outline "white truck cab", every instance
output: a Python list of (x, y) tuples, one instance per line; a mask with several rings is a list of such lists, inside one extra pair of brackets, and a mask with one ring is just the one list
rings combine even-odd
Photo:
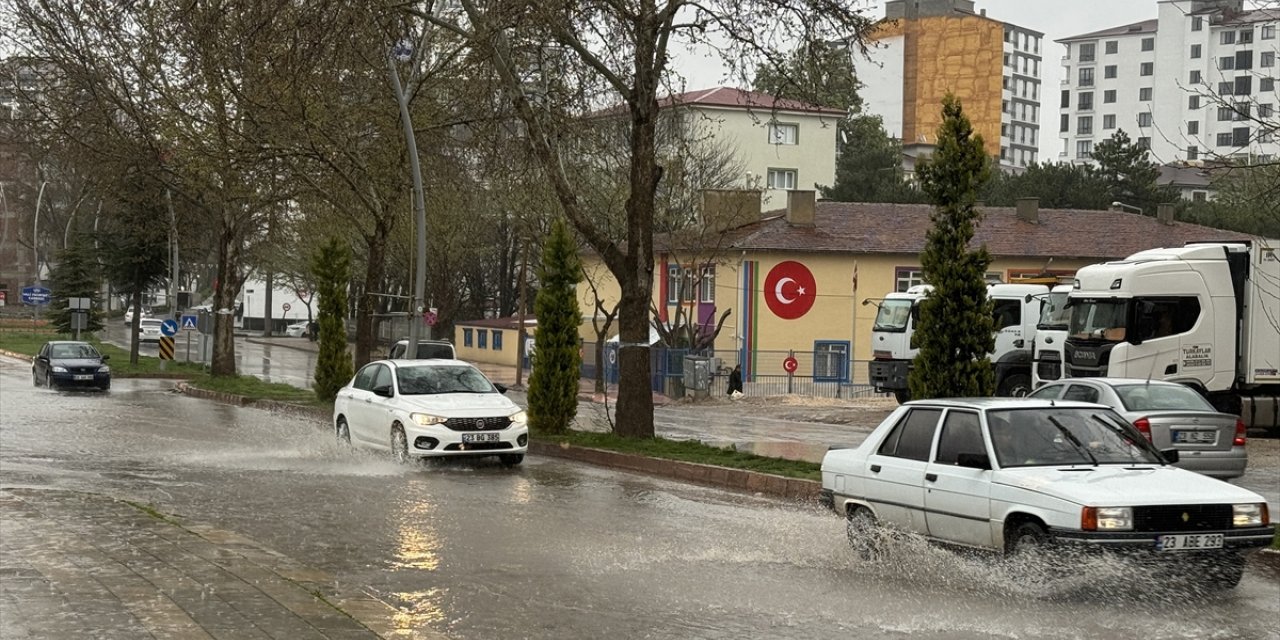
[(1069, 284), (1054, 285), (1049, 293), (1036, 296), (1040, 303), (1040, 315), (1036, 327), (1032, 350), (1032, 387), (1037, 388), (1044, 383), (1057, 380), (1062, 377), (1063, 357), (1070, 315), (1068, 299), (1073, 287)]

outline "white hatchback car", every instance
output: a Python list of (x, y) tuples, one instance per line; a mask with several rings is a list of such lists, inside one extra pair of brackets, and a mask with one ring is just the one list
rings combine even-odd
[(369, 363), (360, 369), (349, 384), (338, 391), (335, 401), (333, 421), (337, 438), (356, 446), (390, 451), (401, 463), (416, 457), (497, 456), (507, 466), (521, 463), (528, 447), (527, 414), (502, 394), (505, 389), (492, 383), (475, 367), (460, 360), (428, 360), (385, 360)]
[(1083, 402), (984, 398), (909, 402), (895, 410), (858, 448), (828, 451), (822, 465), (823, 500), (847, 519), (850, 542), (866, 554), (874, 553), (877, 537), (868, 533), (879, 523), (943, 542), (1012, 553), (1026, 547), (1117, 550), (1194, 564), (1191, 575), (1202, 576), (1217, 586), (1232, 587), (1241, 579), (1247, 550), (1270, 544), (1274, 536), (1265, 499), (1252, 491), (1166, 464), (1177, 459), (1177, 450), (1157, 451), (1138, 430), (1107, 407)]

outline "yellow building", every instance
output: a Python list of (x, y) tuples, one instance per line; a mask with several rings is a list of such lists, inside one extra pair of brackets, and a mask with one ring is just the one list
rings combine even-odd
[[(864, 381), (870, 353), (870, 331), (878, 307), (868, 302), (923, 282), (919, 257), (923, 249), (933, 206), (815, 201), (813, 191), (793, 191), (787, 209), (769, 212), (725, 230), (700, 235), (697, 244), (663, 237), (656, 240), (654, 303), (658, 322), (667, 326), (692, 324), (694, 331), (708, 336), (724, 317), (711, 346), (727, 368), (741, 362), (747, 380), (757, 374), (784, 375), (783, 361), (793, 350), (799, 365), (797, 375), (821, 375), (821, 363), (832, 357), (852, 359), (853, 382)], [(1017, 277), (1047, 273), (1068, 277), (1084, 265), (1120, 258), (1150, 248), (1181, 245), (1192, 240), (1240, 235), (1172, 220), (1171, 209), (1156, 218), (1126, 212), (1040, 209), (1035, 199), (1020, 201), (1020, 207), (986, 207), (974, 244), (985, 244), (994, 258), (987, 278), (1007, 282)], [(596, 256), (583, 255), (588, 282), (578, 288), (584, 318), (583, 339), (596, 340), (591, 324), (597, 296), (608, 310), (617, 302), (617, 285)]]
[[(491, 364), (515, 367), (521, 352), (519, 348), (519, 324), (517, 319), (513, 317), (455, 321), (453, 344), (458, 358), (469, 362)], [(525, 320), (525, 330), (526, 340), (533, 337), (536, 327), (536, 320), (528, 316)]]

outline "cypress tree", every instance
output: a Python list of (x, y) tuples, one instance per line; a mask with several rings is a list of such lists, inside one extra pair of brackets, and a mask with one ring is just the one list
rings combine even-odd
[(992, 259), (984, 246), (972, 251), (969, 246), (981, 216), (975, 205), (978, 192), (990, 177), (990, 160), (985, 151), (982, 137), (975, 133), (958, 100), (948, 93), (943, 105), (943, 119), (934, 156), (916, 170), (921, 186), (936, 208), (931, 217), (933, 225), (927, 235), (925, 248), (920, 257), (924, 278), (934, 289), (921, 304), (920, 317), (914, 336), (919, 350), (908, 380), (912, 399), (951, 397), (991, 396), (994, 391), (994, 374), (988, 354), (994, 350), (994, 323), (984, 275)]
[(319, 296), (317, 319), (319, 326), (319, 351), (316, 364), (314, 390), (318, 398), (325, 401), (333, 401), (337, 391), (351, 379), (353, 374), (353, 364), (347, 348), (347, 337), (344, 319), (347, 302), (347, 284), (350, 278), (351, 260), (349, 250), (336, 238), (332, 238), (313, 253), (311, 268), (316, 284), (316, 291)]
[[(50, 287), (51, 295), (49, 320), (58, 333), (74, 335), (71, 321), (72, 313), (68, 308), (68, 298), (89, 298), (99, 302), (96, 258), (92, 247), (77, 235), (74, 243), (69, 247), (61, 250), (57, 253), (56, 262), (50, 272)], [(101, 314), (96, 307), (89, 311), (88, 323), (81, 333), (100, 331), (103, 327)]]
[(537, 269), (540, 285), (535, 301), (537, 324), (528, 393), (528, 410), (531, 428), (536, 431), (550, 433), (563, 433), (576, 413), (581, 361), (579, 349), (579, 328), (582, 321), (575, 289), (576, 284), (582, 280), (582, 270), (575, 243), (563, 219), (557, 218), (553, 223), (550, 236), (544, 247), (541, 266)]

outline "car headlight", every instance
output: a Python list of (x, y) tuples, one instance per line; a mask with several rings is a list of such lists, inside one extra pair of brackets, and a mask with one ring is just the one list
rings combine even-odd
[(411, 414), (411, 419), (418, 425), (426, 426), (442, 424), (446, 422), (447, 418), (428, 414), (418, 413)]
[(1250, 504), (1237, 504), (1233, 505), (1233, 527), (1246, 527), (1263, 526), (1269, 524), (1269, 515), (1266, 503), (1252, 503)]
[(98, 370), (99, 373), (110, 373), (110, 367), (105, 365), (102, 365)]
[(64, 367), (56, 365), (52, 367), (52, 371), (56, 373), (66, 373), (67, 369)]
[(528, 416), (526, 411), (521, 410), (514, 413), (509, 416), (509, 420), (514, 423), (519, 424), (525, 424), (528, 420)]
[(1082, 529), (1093, 531), (1128, 531), (1133, 529), (1132, 507), (1085, 507), (1082, 511)]

